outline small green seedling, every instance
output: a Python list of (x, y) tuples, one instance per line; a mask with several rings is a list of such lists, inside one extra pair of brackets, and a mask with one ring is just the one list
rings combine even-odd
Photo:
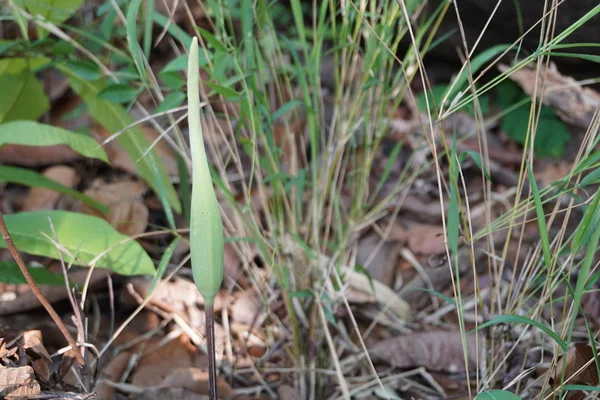
[(215, 192), (213, 186), (203, 141), (200, 119), (200, 104), (198, 86), (199, 78), (198, 55), (198, 38), (193, 38), (190, 50), (188, 66), (188, 120), (191, 152), (192, 156), (192, 189), (190, 219), (190, 241), (192, 270), (195, 283), (204, 299), (206, 322), (207, 347), (209, 360), (209, 399), (217, 399), (214, 341), (214, 300), (223, 280), (223, 263), (224, 251), (223, 226)]

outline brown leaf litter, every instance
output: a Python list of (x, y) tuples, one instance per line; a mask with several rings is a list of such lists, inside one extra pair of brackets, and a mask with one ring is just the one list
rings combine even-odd
[(110, 208), (109, 214), (105, 216), (93, 208), (83, 203), (80, 211), (105, 219), (120, 232), (129, 236), (133, 236), (145, 232), (148, 224), (149, 216), (149, 210), (143, 200), (143, 196), (147, 189), (146, 185), (141, 181), (128, 178), (121, 178), (113, 182), (106, 182), (102, 179), (96, 179), (84, 193), (94, 199), (109, 206)]
[[(29, 192), (23, 205), (23, 211), (51, 210), (55, 208), (62, 194), (54, 190), (43, 188), (38, 188), (34, 187)], [(74, 168), (64, 165), (58, 165), (47, 168), (41, 173), (47, 178), (70, 188), (74, 188), (78, 185), (80, 178)]]
[[(395, 367), (405, 369), (409, 368), (424, 367), (432, 371), (451, 373), (465, 372), (465, 357), (461, 332), (433, 331), (431, 332), (421, 332), (393, 338), (379, 342), (369, 349), (369, 354), (373, 361), (379, 361), (387, 363)], [(478, 341), (475, 334), (467, 334), (465, 338), (466, 342), (467, 359), (469, 371), (475, 370), (478, 360), (481, 362), (486, 341), (480, 336)]]
[[(561, 356), (554, 367), (548, 371), (550, 385), (555, 389), (559, 387), (563, 382), (566, 384), (577, 384), (591, 386), (597, 386), (599, 382), (598, 379), (598, 372), (594, 358), (594, 353), (592, 348), (589, 344), (580, 342), (571, 347), (566, 354)], [(566, 398), (571, 400), (578, 399), (582, 399), (586, 396), (581, 392), (572, 392)]]

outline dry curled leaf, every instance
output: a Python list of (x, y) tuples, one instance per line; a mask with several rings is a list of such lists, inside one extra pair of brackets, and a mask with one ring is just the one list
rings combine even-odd
[[(23, 207), (23, 211), (49, 210), (54, 209), (61, 195), (59, 192), (50, 189), (42, 188), (32, 188), (26, 198)], [(43, 175), (48, 178), (70, 188), (74, 188), (78, 184), (80, 179), (75, 169), (68, 166), (61, 165), (48, 168), (44, 170)]]
[(35, 373), (45, 381), (48, 381), (50, 377), (50, 371), (49, 367), (51, 363), (51, 358), (43, 343), (42, 336), (42, 332), (39, 330), (30, 330), (23, 333), (23, 344), (22, 346), (29, 358)]
[[(378, 343), (368, 350), (373, 360), (384, 362), (398, 368), (407, 368), (424, 367), (430, 370), (450, 373), (465, 372), (465, 364), (461, 332), (432, 331), (393, 338)], [(469, 370), (474, 370), (477, 361), (478, 353), (485, 349), (485, 343), (480, 335), (478, 343), (475, 334), (467, 334), (466, 339), (466, 347)]]
[[(186, 279), (176, 277), (171, 280), (155, 286), (151, 299), (149, 300), (149, 304), (157, 307), (164, 311), (171, 313), (176, 313), (189, 320), (188, 312), (189, 308), (198, 305), (203, 305), (204, 301), (197, 288), (194, 283)], [(144, 277), (129, 278), (122, 291), (122, 302), (135, 306), (139, 305), (139, 299), (145, 299), (149, 294), (151, 284), (151, 280)], [(226, 301), (226, 295), (224, 291), (220, 291), (215, 298), (214, 307), (215, 312), (220, 312), (224, 306)], [(137, 296), (133, 297), (127, 287), (131, 285)]]
[(199, 355), (197, 348), (191, 344), (189, 337), (185, 333), (172, 340), (154, 337), (142, 344), (144, 346), (139, 346), (143, 353), (137, 364), (131, 381), (133, 385), (144, 387), (153, 387), (166, 378), (174, 368), (185, 368), (194, 367)]
[(260, 326), (266, 316), (262, 300), (259, 294), (253, 289), (249, 289), (240, 294), (233, 304), (231, 309), (232, 321), (250, 326)]
[[(553, 387), (560, 385), (562, 381), (571, 384), (580, 384), (592, 386), (598, 385), (598, 376), (596, 364), (594, 360), (594, 353), (592, 347), (586, 343), (576, 343), (575, 346), (571, 347), (568, 352), (559, 359), (555, 368), (549, 371), (551, 377), (549, 381)], [(564, 371), (564, 380), (563, 377), (563, 369)]]
[(424, 255), (437, 255), (444, 254), (446, 250), (444, 240), (445, 238), (443, 228), (437, 225), (429, 225), (423, 224), (411, 227), (406, 234), (408, 246), (413, 253)]
[(35, 146), (27, 146), (10, 144), (6, 144), (0, 147), (0, 163), (4, 163), (29, 167), (34, 167), (74, 161), (82, 158), (82, 156), (74, 151), (66, 145), (60, 145), (39, 147)]
[(380, 235), (374, 233), (360, 239), (358, 245), (356, 259), (356, 263), (364, 266), (369, 272), (373, 278), (392, 288), (396, 277), (396, 271), (398, 262), (399, 250), (398, 243), (386, 241), (382, 241)]
[(24, 366), (22, 367), (12, 368), (0, 367), (0, 397), (6, 399), (25, 399), (40, 394), (41, 390), (39, 384), (35, 379), (35, 375), (32, 366)]
[(85, 191), (85, 194), (98, 201), (108, 205), (110, 209), (109, 215), (105, 216), (100, 213), (96, 210), (86, 205), (82, 205), (82, 212), (104, 218), (114, 226), (121, 233), (131, 236), (145, 232), (148, 223), (149, 211), (147, 207), (144, 203), (142, 197), (146, 189), (145, 183), (126, 178), (111, 183), (107, 183), (101, 180), (96, 180), (89, 189)]
[(119, 382), (129, 362), (131, 355), (129, 352), (123, 352), (112, 358), (106, 367), (102, 369), (100, 377), (96, 383), (94, 391), (99, 399), (110, 399), (115, 391), (115, 388), (107, 383), (106, 381)]

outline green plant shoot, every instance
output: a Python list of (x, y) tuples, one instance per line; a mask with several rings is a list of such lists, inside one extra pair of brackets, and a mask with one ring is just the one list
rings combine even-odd
[(213, 186), (204, 145), (200, 120), (200, 104), (198, 86), (199, 78), (198, 55), (198, 40), (194, 38), (191, 45), (188, 66), (188, 120), (192, 162), (192, 189), (190, 217), (190, 241), (192, 270), (195, 283), (204, 299), (206, 305), (212, 305), (223, 280), (223, 261), (224, 251), (223, 226), (215, 192)]

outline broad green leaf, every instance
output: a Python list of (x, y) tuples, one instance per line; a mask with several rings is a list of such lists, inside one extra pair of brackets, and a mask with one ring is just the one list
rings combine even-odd
[(182, 104), (186, 97), (185, 93), (178, 91), (171, 93), (165, 97), (162, 103), (156, 108), (155, 113), (156, 114), (178, 107)]
[(34, 74), (29, 71), (25, 70), (18, 74), (11, 74), (7, 73), (0, 75), (0, 124), (10, 121), (17, 120), (38, 120), (50, 107), (49, 101), (40, 82), (36, 78)]
[[(497, 102), (500, 107), (505, 110), (514, 107), (515, 104), (525, 101), (522, 105), (512, 110), (502, 117), (500, 126), (502, 130), (516, 142), (520, 144), (524, 144), (527, 137), (531, 103), (531, 99), (513, 82), (505, 81), (497, 86)], [(550, 107), (544, 105), (541, 109), (535, 137), (534, 149), (537, 156), (546, 157), (560, 157), (563, 153), (566, 146), (571, 139), (565, 123), (558, 118), (555, 111)]]
[(227, 99), (233, 100), (238, 98), (242, 95), (241, 94), (234, 90), (234, 89), (216, 84), (208, 82), (206, 84), (213, 89), (216, 93), (220, 94)]
[(108, 159), (106, 153), (94, 139), (90, 137), (68, 131), (61, 128), (32, 121), (14, 121), (0, 125), (0, 146), (7, 144), (14, 144), (30, 146), (50, 146), (63, 144), (69, 146), (72, 150), (90, 158), (96, 158), (108, 163)]
[[(53, 238), (48, 218), (52, 220), (59, 243), (71, 254), (65, 258), (76, 257), (74, 264), (81, 265), (87, 265), (97, 257), (102, 256), (96, 261), (95, 266), (101, 268), (107, 268), (124, 275), (153, 275), (155, 271), (152, 261), (140, 244), (115, 230), (107, 221), (96, 217), (79, 213), (53, 210), (51, 211), (25, 212), (4, 216), (5, 223), (17, 249), (23, 252), (58, 259), (58, 251), (48, 237)], [(6, 247), (5, 243), (1, 240), (0, 247)]]
[(4, 58), (0, 59), (0, 75), (9, 74), (13, 74), (17, 75), (24, 72), (33, 71), (50, 62), (48, 58), (40, 56), (27, 58), (21, 57), (14, 57)]
[[(82, 4), (84, 0), (24, 0), (25, 5), (30, 13), (34, 16), (40, 17), (44, 20), (55, 24), (59, 24), (70, 18), (79, 8)], [(38, 29), (41, 38), (47, 36), (48, 32), (42, 29)]]
[(530, 325), (538, 328), (547, 334), (560, 346), (562, 350), (567, 351), (568, 349), (568, 344), (563, 340), (553, 331), (549, 328), (543, 325), (539, 322), (522, 316), (514, 315), (500, 315), (478, 326), (475, 330), (480, 330), (492, 325), (499, 324), (518, 323)]
[(197, 27), (198, 32), (199, 32), (207, 43), (213, 47), (216, 51), (225, 53), (227, 52), (227, 48), (210, 32), (202, 28)]
[[(171, 61), (162, 69), (160, 73), (175, 72), (183, 71), (187, 69), (188, 59), (188, 54), (184, 54), (177, 57)], [(200, 68), (208, 64), (208, 60), (205, 53), (203, 51), (199, 52), (198, 61)], [(209, 55), (210, 58), (210, 52)]]
[(109, 210), (107, 206), (79, 192), (48, 178), (37, 172), (29, 169), (9, 166), (0, 166), (0, 182), (8, 182), (27, 186), (31, 187), (44, 188), (68, 195), (81, 201), (95, 208), (104, 214), (107, 214)]
[(98, 93), (98, 97), (104, 100), (119, 104), (130, 103), (135, 100), (138, 95), (138, 90), (128, 85), (124, 84), (111, 84)]
[(88, 60), (81, 61), (69, 61), (66, 63), (66, 67), (80, 78), (85, 80), (94, 81), (100, 79), (102, 75), (98, 66), (92, 62)]
[[(53, 273), (43, 267), (31, 266), (26, 267), (34, 280), (38, 285), (42, 285), (65, 286), (65, 280), (63, 275)], [(0, 282), (8, 284), (28, 284), (18, 265), (14, 262), (0, 262)]]
[(505, 390), (491, 390), (489, 391), (480, 393), (476, 396), (475, 400), (521, 400), (521, 398), (513, 393), (509, 391)]
[[(116, 139), (136, 164), (139, 174), (157, 194), (164, 204), (169, 204), (176, 212), (181, 212), (181, 205), (175, 189), (168, 176), (164, 166), (161, 162), (151, 162), (150, 157), (158, 160), (157, 152), (153, 150), (143, 157), (150, 143), (139, 126), (134, 126)], [(68, 76), (71, 86), (84, 100), (93, 118), (109, 132), (117, 132), (125, 128), (134, 122), (132, 117), (119, 105), (98, 98), (98, 93), (106, 87), (106, 83), (99, 81), (92, 82), (83, 79), (64, 65), (58, 65), (59, 69)], [(156, 181), (156, 177), (162, 180), (162, 184)]]

